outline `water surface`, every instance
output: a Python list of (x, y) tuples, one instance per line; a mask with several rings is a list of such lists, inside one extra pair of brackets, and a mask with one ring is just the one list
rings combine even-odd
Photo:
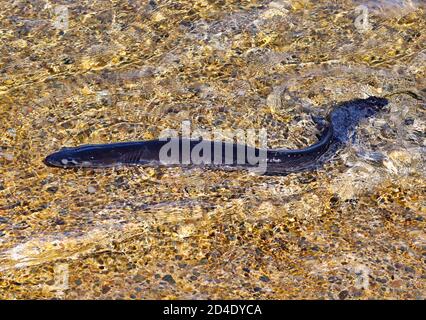
[[(4, 1), (0, 6), (0, 298), (182, 298), (261, 298), (272, 299), (305, 298), (347, 299), (389, 298), (424, 299), (425, 197), (425, 103), (426, 96), (425, 5), (420, 1), (305, 1), (136, 1), (125, 2), (93, 1), (64, 1), (61, 7), (46, 1)], [(65, 171), (44, 166), (43, 157), (63, 146), (156, 138), (165, 129), (179, 129), (182, 121), (190, 120), (194, 129), (267, 129), (270, 147), (300, 148), (315, 142), (318, 132), (311, 115), (326, 116), (335, 104), (357, 98), (390, 95), (388, 110), (361, 123), (349, 145), (321, 170), (282, 177), (264, 177), (241, 171), (219, 171), (199, 169), (131, 168)]]

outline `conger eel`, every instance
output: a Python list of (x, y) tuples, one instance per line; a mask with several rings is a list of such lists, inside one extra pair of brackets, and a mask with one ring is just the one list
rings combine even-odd
[[(372, 96), (365, 99), (357, 99), (341, 103), (334, 108), (327, 117), (327, 123), (318, 142), (306, 148), (294, 150), (282, 149), (260, 149), (243, 145), (207, 140), (194, 140), (182, 138), (173, 138), (131, 142), (124, 142), (105, 144), (84, 145), (68, 148), (63, 148), (45, 158), (44, 163), (49, 166), (65, 168), (93, 168), (129, 165), (160, 166), (186, 166), (203, 165), (208, 167), (254, 169), (263, 166), (263, 173), (269, 175), (284, 175), (289, 173), (315, 169), (331, 159), (339, 149), (343, 147), (349, 140), (354, 132), (357, 125), (361, 120), (372, 116), (388, 104), (388, 99)], [(191, 154), (197, 150), (202, 160), (195, 160), (185, 154)], [(179, 152), (172, 154), (173, 149)], [(259, 159), (258, 163), (252, 160)], [(168, 150), (164, 153), (166, 145)]]

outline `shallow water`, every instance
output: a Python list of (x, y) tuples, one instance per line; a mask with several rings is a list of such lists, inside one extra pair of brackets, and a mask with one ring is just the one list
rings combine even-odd
[[(425, 165), (426, 94), (425, 7), (421, 1), (342, 1), (332, 5), (327, 1), (131, 1), (127, 3), (65, 1), (62, 8), (43, 0), (31, 2), (11, 1), (0, 3), (0, 299), (31, 298), (307, 298), (346, 299), (388, 298), (425, 299)], [(66, 171), (47, 167), (41, 162), (46, 155), (64, 146), (157, 138), (164, 129), (179, 129), (182, 121), (190, 119), (193, 129), (267, 129), (270, 147), (300, 148), (315, 142), (318, 132), (311, 115), (326, 116), (336, 103), (372, 95), (389, 97), (389, 109), (361, 123), (349, 145), (324, 167), (316, 171), (279, 177), (266, 177), (239, 171), (169, 168), (128, 168)]]

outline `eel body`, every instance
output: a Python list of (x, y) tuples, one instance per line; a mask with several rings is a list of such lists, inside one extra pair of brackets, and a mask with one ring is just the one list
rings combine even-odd
[(233, 168), (252, 169), (268, 175), (279, 175), (315, 169), (331, 159), (339, 149), (343, 147), (352, 137), (357, 125), (361, 120), (372, 116), (382, 109), (388, 102), (386, 98), (370, 97), (366, 99), (358, 99), (345, 102), (336, 106), (327, 117), (327, 123), (318, 142), (306, 148), (294, 150), (284, 149), (264, 149), (256, 148), (245, 145), (228, 143), (222, 141), (194, 140), (182, 138), (173, 138), (142, 141), (87, 145), (61, 149), (45, 158), (44, 163), (49, 166), (65, 168), (91, 168), (138, 165), (149, 166), (203, 166), (219, 168)]

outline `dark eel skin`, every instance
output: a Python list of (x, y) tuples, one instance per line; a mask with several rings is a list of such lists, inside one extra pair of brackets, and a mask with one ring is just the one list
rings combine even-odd
[[(166, 166), (191, 166), (202, 165), (215, 168), (235, 168), (250, 169), (259, 167), (259, 163), (254, 163), (253, 158), (249, 158), (249, 153), (257, 157), (264, 154), (265, 169), (262, 173), (269, 175), (284, 175), (290, 173), (316, 169), (332, 158), (338, 150), (344, 147), (354, 134), (357, 124), (363, 119), (373, 116), (388, 104), (388, 99), (372, 96), (366, 99), (357, 99), (341, 103), (335, 107), (327, 117), (327, 124), (318, 142), (306, 148), (294, 150), (282, 149), (259, 149), (241, 145), (216, 141), (200, 140), (192, 140), (181, 138), (169, 138), (165, 140), (155, 140), (106, 144), (85, 145), (69, 148), (64, 148), (46, 157), (44, 161), (46, 165), (55, 167), (68, 168), (75, 168), (84, 167), (89, 168), (110, 167), (123, 165)], [(214, 158), (213, 153), (206, 155), (207, 161), (201, 163), (190, 160), (186, 161), (182, 156), (182, 150), (185, 146), (190, 153), (195, 148), (210, 147), (214, 150), (222, 150), (221, 158)], [(178, 158), (172, 158), (167, 162), (160, 162), (160, 149), (168, 142), (176, 143), (179, 147), (179, 153)], [(237, 150), (244, 150), (243, 158), (237, 158)], [(234, 150), (229, 157), (229, 149)], [(228, 154), (224, 151), (228, 149)]]

